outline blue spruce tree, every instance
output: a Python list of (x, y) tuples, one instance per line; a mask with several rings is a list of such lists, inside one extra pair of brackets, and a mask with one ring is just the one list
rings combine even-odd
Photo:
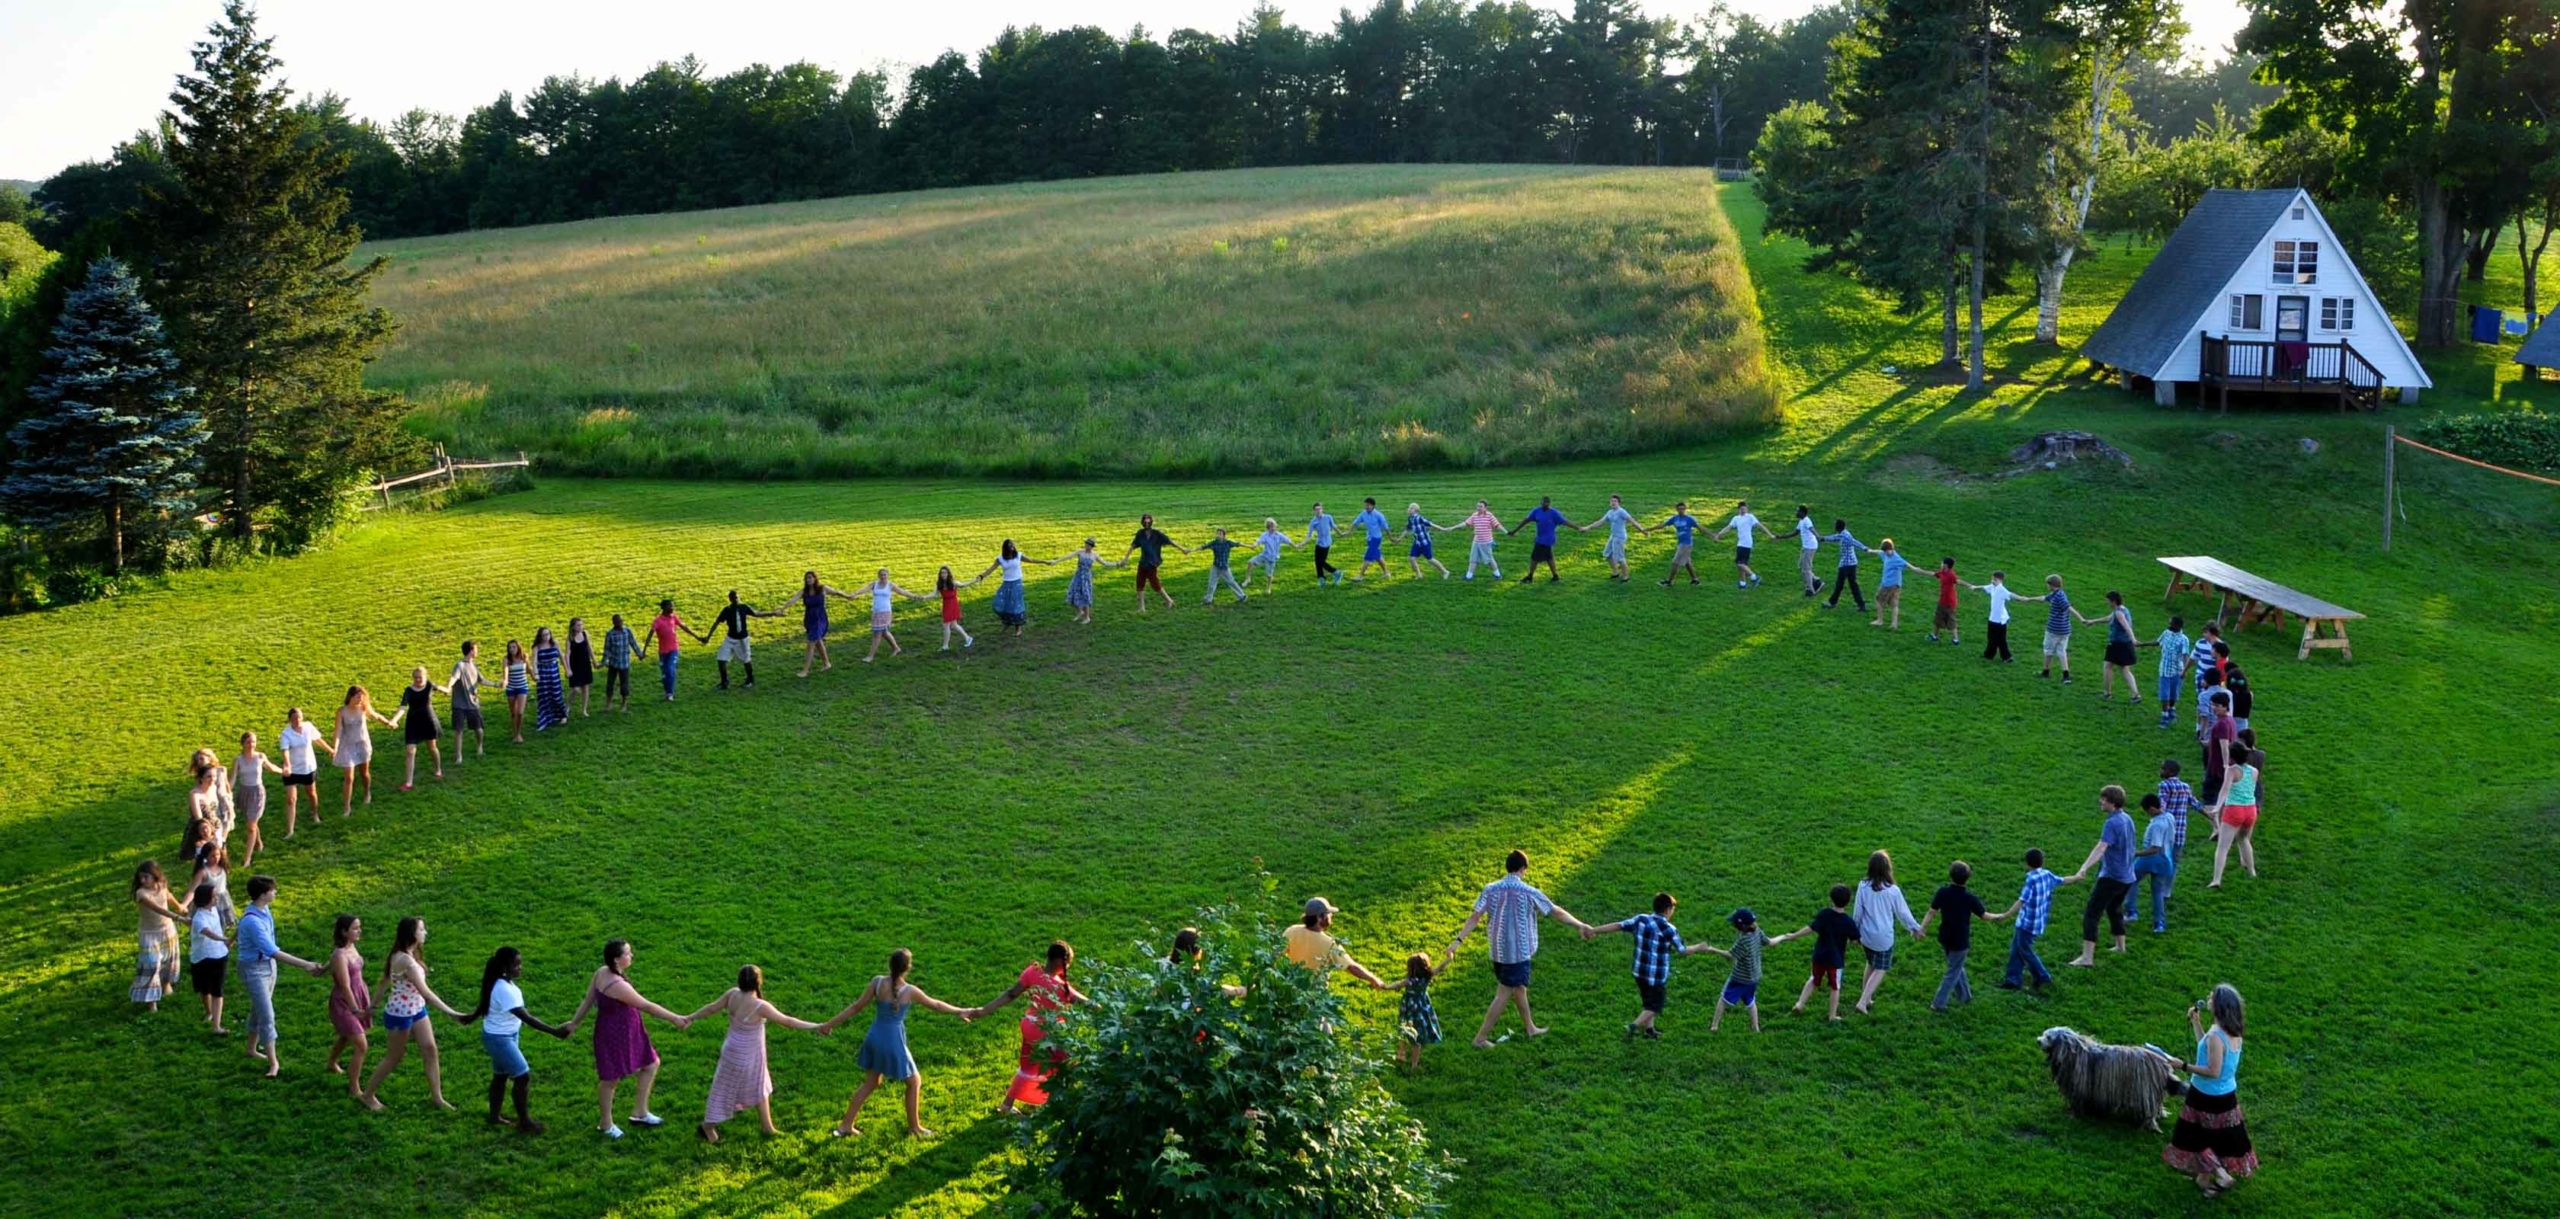
[(67, 296), (28, 394), (31, 413), (8, 432), (12, 455), (6, 478), (0, 478), (0, 506), (23, 526), (40, 530), (102, 528), (114, 570), (123, 570), (127, 538), (154, 537), (173, 517), (192, 512), (199, 446), (206, 435), (202, 418), (186, 406), (191, 390), (180, 382), (178, 363), (165, 344), (162, 326), (131, 271), (115, 258), (101, 256), (89, 265), (81, 284)]

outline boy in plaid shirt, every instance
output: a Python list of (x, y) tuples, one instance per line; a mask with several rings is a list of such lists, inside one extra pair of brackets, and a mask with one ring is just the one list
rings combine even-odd
[(2042, 850), (2032, 848), (2025, 853), (2026, 872), (2018, 898), (2008, 910), (1986, 917), (1993, 922), (2015, 917), (2013, 936), (2000, 989), (2020, 990), (2023, 976), (2031, 973), (2035, 990), (2040, 991), (2053, 980), (2034, 950), (2035, 939), (2044, 931), (2050, 915), (2052, 895), (2059, 887), (2073, 883), (2075, 877), (2058, 875), (2046, 869)]
[(1677, 901), (1665, 891), (1652, 898), (1652, 911), (1586, 930), (1585, 938), (1624, 931), (1634, 937), (1632, 971), (1639, 995), (1640, 1013), (1627, 1027), (1628, 1037), (1660, 1038), (1654, 1023), (1666, 1004), (1668, 979), (1673, 957), (1714, 950), (1705, 945), (1686, 945), (1671, 918)]

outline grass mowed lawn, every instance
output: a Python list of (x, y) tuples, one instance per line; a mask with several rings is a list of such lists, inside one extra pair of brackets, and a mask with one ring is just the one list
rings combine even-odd
[(533, 449), (556, 471), (761, 477), (930, 472), (1182, 474), (1484, 465), (1647, 450), (1764, 423), (1775, 414), (1749, 282), (1709, 173), (1512, 166), (1392, 166), (1170, 175), (857, 198), (412, 239), (367, 247), (393, 260), (377, 295), (404, 323), (371, 380), (419, 399), (418, 426), (459, 453)]
[[(676, 595), (698, 623), (728, 586), (773, 599), (811, 565), (848, 587), (882, 564), (916, 587), (943, 561), (971, 574), (1007, 535), (1046, 557), (1091, 534), (1113, 548), (1149, 508), (1183, 541), (1367, 494), (1453, 518), (1480, 495), (1513, 517), (1547, 493), (1584, 518), (1616, 490), (1650, 518), (1684, 495), (1718, 518), (1743, 495), (1777, 516), (1798, 500), (1981, 577), (2063, 571), (2084, 608), (2122, 587), (2146, 638), (2162, 624), (2156, 555), (2206, 551), (2363, 611), (2355, 660), (2293, 661), (2292, 631), (2241, 633), (2269, 758), (2261, 879), (2180, 897), (2172, 928), (2037, 1001), (1992, 990), (2001, 935), (1978, 933), (1972, 1008), (1933, 1016), (1934, 948), (1910, 943), (1873, 1016), (1836, 1026), (1787, 1016), (1805, 949), (1773, 950), (1762, 1034), (1704, 1031), (1721, 971), (1701, 956), (1677, 971), (1663, 1042), (1627, 1045), (1626, 942), (1550, 937), (1534, 993), (1554, 1035), (1481, 1053), (1451, 1043), (1394, 1088), (1464, 1162), (1451, 1214), (2157, 1214), (2202, 1210), (2145, 1133), (2066, 1117), (2032, 1042), (2050, 1024), (2176, 1047), (2187, 1002), (2227, 979), (2253, 1004), (2243, 1095), (2267, 1170), (2215, 1208), (2243, 1214), (2552, 1214), (2556, 1018), (2536, 989), (2555, 950), (2556, 758), (2554, 500), (2406, 462), (2412, 519), (2387, 557), (2375, 548), (2380, 420), (2307, 415), (2195, 416), (2071, 379), (2059, 354), (2013, 340), (2032, 317), (2000, 301), (2002, 388), (1982, 399), (1883, 372), (1929, 359), (1935, 334), (1756, 241), (1749, 245), (1793, 419), (1769, 436), (1655, 455), (1505, 471), (1144, 483), (863, 482), (753, 486), (547, 479), (537, 492), (373, 523), (320, 555), (176, 580), (172, 590), (0, 622), (0, 902), (0, 1145), (13, 1167), (0, 1209), (146, 1214), (991, 1214), (1011, 1151), (992, 1105), (1012, 1067), (1010, 1022), (915, 1021), (934, 1142), (907, 1143), (881, 1108), (852, 1145), (822, 1136), (857, 1080), (851, 1037), (772, 1036), (780, 1140), (735, 1124), (716, 1150), (690, 1138), (722, 1030), (660, 1032), (662, 1130), (595, 1139), (588, 1047), (529, 1038), (543, 1138), (494, 1135), (472, 1113), (485, 1061), (465, 1029), (443, 1027), (452, 1114), (431, 1113), (413, 1060), (365, 1115), (318, 1072), (328, 1035), (318, 980), (282, 980), (287, 1078), (271, 1086), (177, 1001), (146, 1017), (125, 1002), (133, 933), (121, 887), (139, 853), (174, 849), (185, 750), (333, 703), (351, 679), (387, 692), (466, 635), (490, 642)], [(1272, 873), (1286, 896), (1333, 897), (1353, 952), (1376, 967), (1445, 943), (1506, 848), (1525, 846), (1550, 894), (1596, 923), (1673, 890), (1689, 935), (1719, 943), (1736, 904), (1790, 930), (1882, 845), (1919, 901), (1960, 856), (1988, 902), (2006, 905), (2028, 845), (2071, 867), (2095, 836), (2094, 792), (2194, 750), (2151, 711), (2097, 701), (2094, 634), (2068, 688), (1978, 660), (1980, 600), (1967, 600), (1960, 649), (1805, 605), (1783, 543), (1766, 547), (1771, 585), (1738, 593), (1704, 545), (1705, 587), (1655, 588), (1668, 540), (1638, 541), (1639, 583), (1607, 584), (1590, 536), (1569, 541), (1562, 585), (1374, 584), (1316, 591), (1295, 551), (1279, 597), (1201, 610), (1199, 562), (1175, 560), (1176, 611), (1135, 618), (1115, 572), (1090, 629), (1066, 621), (1062, 573), (1038, 568), (1031, 634), (934, 658), (926, 608), (906, 614), (908, 658), (859, 665), (859, 633), (840, 631), (836, 670), (800, 683), (786, 623), (771, 623), (756, 691), (713, 696), (707, 654), (688, 653), (680, 702), (584, 722), (302, 835), (259, 861), (284, 882), (283, 942), (314, 953), (339, 909), (364, 915), (377, 972), (399, 915), (428, 919), (436, 984), (457, 998), (496, 944), (522, 947), (536, 1014), (565, 1014), (606, 936), (634, 937), (643, 992), (689, 1009), (754, 960), (786, 1011), (830, 1015), (901, 944), (917, 950), (920, 985), (962, 1003), (992, 997), (1052, 935), (1106, 955)], [(1994, 477), (2009, 445), (2049, 427), (2092, 427), (2136, 456), (2135, 467)], [(1480, 948), (1435, 989), (1444, 1024), (1463, 1037), (1491, 988)], [(2068, 332), (2083, 335), (2139, 261), (2103, 258), (2083, 270)], [(1386, 1046), (1392, 998), (1357, 993), (1353, 1034)], [(2066, 890), (2046, 959), (2069, 956), (2082, 890)], [(1757, 209), (1726, 194), (1747, 236)]]

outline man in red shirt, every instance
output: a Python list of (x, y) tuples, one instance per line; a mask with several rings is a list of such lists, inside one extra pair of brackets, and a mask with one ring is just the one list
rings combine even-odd
[(1941, 564), (1934, 574), (1939, 590), (1929, 641), (1938, 641), (1940, 631), (1945, 633), (1950, 643), (1960, 642), (1956, 620), (1957, 592), (1960, 583), (1955, 570), (1955, 561), (1950, 555), (1941, 558)]
[[(662, 599), (659, 613), (650, 624), (651, 635), (657, 652), (664, 701), (674, 701), (681, 635), (693, 634), (674, 611), (671, 599)], [(708, 643), (708, 633), (695, 635), (698, 641)]]

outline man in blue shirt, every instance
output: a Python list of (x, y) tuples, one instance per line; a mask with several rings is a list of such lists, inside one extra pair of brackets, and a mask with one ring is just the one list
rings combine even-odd
[(251, 1056), (268, 1062), (267, 1077), (280, 1074), (280, 1057), (276, 1044), (276, 1024), (272, 997), (278, 961), (316, 976), (324, 972), (321, 964), (285, 953), (277, 947), (271, 901), (277, 884), (271, 876), (259, 875), (248, 879), (245, 890), (250, 903), (240, 916), (233, 934), (233, 961), (250, 1000), (247, 1048)]
[(1365, 539), (1364, 552), (1361, 569), (1351, 578), (1364, 581), (1371, 564), (1377, 566), (1383, 576), (1391, 578), (1392, 574), (1383, 560), (1382, 552), (1383, 540), (1391, 530), (1387, 519), (1379, 510), (1374, 496), (1364, 499), (1364, 510), (1354, 518), (1352, 525), (1363, 532)]
[(1821, 540), (1836, 543), (1838, 547), (1838, 564), (1831, 595), (1825, 604), (1825, 608), (1835, 608), (1844, 590), (1851, 594), (1857, 609), (1863, 612), (1867, 607), (1858, 580), (1860, 555), (1871, 548), (1856, 539), (1848, 530), (1844, 518), (1835, 518), (1833, 532), (1822, 536)]
[(1572, 527), (1579, 531), (1586, 527), (1572, 524), (1560, 511), (1553, 508), (1551, 497), (1542, 497), (1540, 505), (1506, 532), (1514, 534), (1523, 526), (1534, 526), (1533, 549), (1528, 571), (1519, 582), (1533, 582), (1537, 566), (1543, 561), (1550, 575), (1550, 583), (1560, 580), (1554, 563), (1553, 548), (1559, 527)]
[(1675, 550), (1669, 573), (1659, 584), (1664, 587), (1671, 587), (1676, 576), (1686, 570), (1691, 586), (1699, 583), (1692, 562), (1692, 550), (1695, 530), (1700, 522), (1689, 513), (1686, 501), (1676, 503), (1673, 514), (1655, 528), (1671, 528), (1675, 534)]
[(2126, 952), (2125, 898), (2135, 882), (2133, 862), (2138, 833), (2126, 808), (2126, 794), (2120, 786), (2109, 784), (2099, 792), (2100, 810), (2104, 817), (2100, 835), (2074, 879), (2085, 877), (2094, 866), (2099, 876), (2083, 914), (2083, 946), (2080, 955), (2065, 964), (2083, 968), (2094, 966), (2097, 947), (2097, 925), (2102, 913), (2110, 922), (2114, 953)]
[(1305, 535), (1312, 550), (1316, 574), (1321, 587), (1330, 576), (1334, 583), (1339, 584), (1342, 573), (1329, 562), (1329, 553), (1338, 528), (1335, 520), (1318, 501), (1315, 506)]

